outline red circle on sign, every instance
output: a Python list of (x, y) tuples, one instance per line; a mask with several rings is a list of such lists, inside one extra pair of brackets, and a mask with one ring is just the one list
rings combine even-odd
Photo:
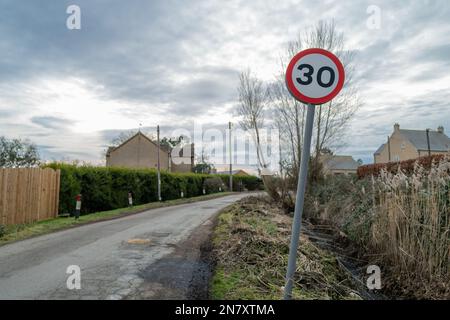
[[(296, 54), (291, 60), (287, 68), (286, 75), (286, 81), (287, 87), (290, 93), (298, 100), (304, 103), (307, 103), (317, 105), (323, 104), (333, 99), (340, 91), (344, 85), (345, 75), (344, 67), (338, 58), (332, 53), (326, 50), (318, 48), (310, 48), (302, 51)], [(339, 75), (338, 83), (331, 93), (327, 94), (326, 96), (315, 98), (307, 96), (303, 94), (296, 88), (292, 79), (292, 75), (295, 64), (302, 58), (311, 54), (318, 54), (323, 55), (330, 59), (335, 65), (338, 71)]]

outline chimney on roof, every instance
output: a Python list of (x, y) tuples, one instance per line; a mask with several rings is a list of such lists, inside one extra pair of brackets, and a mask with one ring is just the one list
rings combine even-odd
[(442, 125), (438, 127), (437, 130), (439, 133), (443, 134), (444, 132), (444, 128)]
[(397, 123), (395, 123), (394, 126), (394, 132), (395, 132), (399, 131), (400, 127), (401, 126)]

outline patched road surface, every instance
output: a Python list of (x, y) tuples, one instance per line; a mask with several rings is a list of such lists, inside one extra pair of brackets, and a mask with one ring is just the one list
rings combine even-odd
[[(248, 195), (238, 194), (215, 199), (170, 207), (154, 209), (142, 213), (113, 220), (95, 223), (6, 245), (0, 247), (0, 299), (170, 299), (207, 298), (207, 281), (210, 270), (201, 257), (203, 247), (208, 245), (210, 233), (216, 213), (228, 205)], [(67, 273), (67, 268), (72, 265), (79, 266), (81, 271), (81, 289), (67, 289), (67, 280), (72, 275)], [(70, 285), (77, 284), (70, 278)]]

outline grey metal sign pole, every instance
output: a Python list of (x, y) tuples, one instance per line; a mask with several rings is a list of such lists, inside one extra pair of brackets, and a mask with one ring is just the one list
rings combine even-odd
[(288, 300), (292, 298), (293, 278), (296, 268), (297, 248), (298, 248), (302, 217), (304, 202), (304, 198), (307, 178), (308, 164), (310, 157), (310, 151), (312, 132), (314, 121), (315, 105), (309, 104), (307, 107), (307, 112), (304, 136), (304, 142), (298, 182), (293, 224), (287, 271), (286, 278), (286, 283), (284, 291), (284, 299)]

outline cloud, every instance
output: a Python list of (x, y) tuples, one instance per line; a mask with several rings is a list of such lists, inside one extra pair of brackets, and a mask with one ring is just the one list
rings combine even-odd
[(72, 124), (72, 121), (68, 120), (69, 119), (64, 119), (52, 116), (35, 116), (30, 119), (32, 123), (36, 124), (44, 128), (53, 129), (63, 129), (67, 127)]
[(449, 58), (450, 56), (450, 43), (445, 43), (447, 44), (437, 44), (433, 47), (425, 48), (423, 50), (416, 52), (415, 58), (419, 61), (436, 62), (441, 64), (448, 65), (450, 62)]
[(304, 1), (191, 1), (183, 5), (174, 0), (163, 1), (77, 0), (82, 16), (81, 30), (69, 30), (65, 27), (67, 6), (75, 3), (68, 0), (17, 1), (5, 0), (0, 3), (0, 31), (2, 35), (0, 62), (0, 135), (28, 138), (43, 146), (43, 154), (55, 158), (69, 156), (93, 161), (100, 158), (101, 150), (116, 132), (138, 127), (139, 122), (145, 127), (183, 127), (194, 121), (216, 125), (232, 119), (237, 97), (236, 89), (239, 71), (249, 67), (265, 81), (271, 81), (280, 69), (279, 60), (288, 41), (294, 39), (300, 31), (322, 19), (334, 19), (339, 30), (344, 32), (348, 48), (355, 52), (356, 81), (365, 104), (358, 112), (349, 129), (356, 140), (347, 137), (342, 152), (351, 152), (368, 159), (391, 129), (393, 122), (400, 121), (405, 125), (420, 128), (424, 126), (436, 127), (438, 121), (450, 128), (449, 120), (443, 119), (442, 114), (448, 111), (448, 95), (450, 40), (450, 6), (448, 1), (407, 1), (400, 3), (384, 0), (376, 1), (381, 10), (381, 30), (371, 30), (366, 27), (368, 1), (333, 2), (325, 0), (312, 3)]

